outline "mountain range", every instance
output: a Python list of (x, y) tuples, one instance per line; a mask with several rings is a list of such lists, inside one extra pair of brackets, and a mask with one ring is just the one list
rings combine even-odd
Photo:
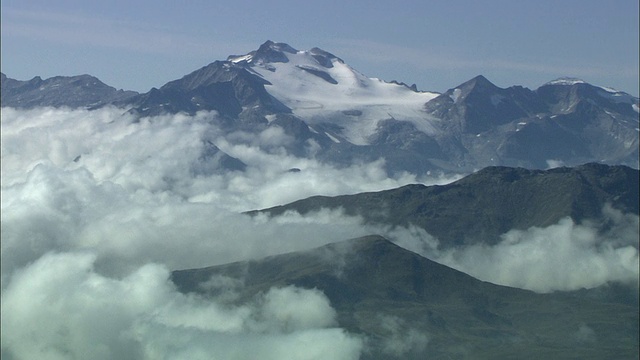
[[(203, 268), (171, 269), (170, 281), (188, 299), (209, 299), (217, 305), (239, 308), (274, 289), (299, 288), (323, 294), (336, 314), (335, 326), (365, 341), (361, 359), (468, 359), (526, 358), (638, 359), (639, 322), (638, 285), (632, 278), (638, 258), (639, 172), (639, 99), (626, 93), (568, 78), (556, 79), (534, 90), (518, 86), (499, 88), (481, 75), (441, 93), (421, 91), (414, 85), (368, 77), (349, 66), (344, 60), (322, 49), (298, 50), (284, 43), (267, 41), (254, 51), (215, 61), (182, 77), (144, 93), (116, 89), (89, 75), (20, 81), (1, 74), (1, 106), (22, 109), (45, 107), (92, 110), (115, 109), (124, 121), (138, 122), (169, 114), (195, 115), (219, 137), (198, 136), (197, 164), (188, 164), (188, 175), (198, 179), (198, 190), (207, 189), (208, 176), (226, 171), (230, 178), (251, 168), (240, 159), (227, 154), (216, 138), (235, 145), (246, 143), (265, 152), (318, 160), (338, 168), (384, 159), (386, 175), (468, 175), (446, 185), (412, 184), (388, 190), (333, 196), (315, 196), (236, 216), (266, 222), (291, 213), (309, 217), (326, 209), (337, 215), (359, 217), (358, 229), (381, 231), (317, 248)], [(567, 250), (557, 256), (560, 272), (586, 278), (606, 273), (594, 286), (583, 285), (537, 292), (488, 282), (412, 251), (390, 236), (390, 229), (415, 229), (437, 241), (437, 250), (455, 257), (467, 255), (455, 250), (482, 249), (469, 257), (474, 264), (498, 259), (492, 251), (503, 245), (523, 245), (525, 240), (505, 237), (512, 232), (542, 231), (568, 223), (574, 226), (568, 232), (544, 233), (550, 249), (533, 248), (541, 268), (554, 249)], [(133, 198), (159, 196), (177, 200), (180, 206), (210, 206), (171, 195), (171, 180), (161, 191), (142, 189)], [(506, 252), (511, 262), (524, 262), (522, 252)], [(78, 155), (72, 162), (73, 170), (83, 166), (85, 155)], [(127, 187), (105, 180), (105, 188), (122, 190)], [(597, 262), (579, 263), (593, 254)], [(288, 172), (305, 174), (305, 169), (292, 168)], [(208, 227), (203, 233), (223, 237)], [(281, 330), (288, 331), (285, 317)], [(103, 227), (112, 226), (108, 216)], [(250, 142), (258, 137), (269, 141)], [(42, 193), (54, 191), (55, 184)]]
[(43, 80), (39, 75), (28, 81), (21, 81), (9, 78), (2, 72), (1, 77), (1, 100), (2, 106), (21, 108), (48, 107), (88, 108), (101, 106), (136, 95), (138, 92), (119, 90), (105, 84), (95, 77), (88, 75), (70, 76), (72, 77), (58, 76)]
[(518, 86), (499, 88), (480, 75), (443, 93), (418, 91), (415, 86), (366, 77), (333, 54), (317, 48), (301, 51), (286, 44), (267, 41), (256, 50), (211, 63), (161, 87), (142, 94), (114, 89), (88, 75), (19, 81), (2, 75), (2, 106), (24, 108), (40, 106), (97, 108), (109, 105), (119, 107), (138, 117), (180, 113), (194, 114), (200, 111), (215, 111), (218, 115), (211, 122), (227, 133), (242, 131), (256, 134), (275, 128), (287, 135), (287, 142), (262, 146), (267, 151), (278, 151), (283, 148), (290, 154), (300, 157), (310, 157), (332, 164), (341, 165), (385, 159), (389, 174), (404, 172), (422, 174), (432, 171), (466, 173), (488, 166), (515, 166), (542, 169), (558, 164), (570, 166), (591, 162), (638, 167), (639, 99), (609, 88), (592, 85), (577, 79), (558, 79), (533, 90)]

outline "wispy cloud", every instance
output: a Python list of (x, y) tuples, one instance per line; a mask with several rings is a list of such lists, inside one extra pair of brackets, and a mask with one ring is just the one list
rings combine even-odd
[[(250, 146), (239, 146), (235, 153), (251, 166), (280, 164), (265, 172), (260, 168), (223, 174), (194, 175), (191, 168), (198, 163), (204, 138), (211, 137), (209, 122), (216, 114), (202, 113), (195, 117), (180, 115), (148, 118), (136, 123), (119, 108), (94, 111), (59, 109), (17, 110), (2, 108), (1, 264), (2, 268), (2, 327), (12, 331), (2, 336), (2, 356), (9, 358), (87, 358), (103, 359), (208, 358), (214, 352), (223, 358), (253, 359), (316, 358), (358, 359), (363, 347), (363, 339), (336, 326), (333, 307), (322, 292), (291, 287), (274, 288), (245, 303), (232, 305), (223, 298), (205, 299), (179, 293), (168, 280), (170, 270), (197, 267), (304, 249), (363, 235), (359, 220), (330, 215), (274, 222), (239, 214), (238, 210), (283, 201), (293, 196), (311, 195), (311, 191), (344, 191), (353, 186), (372, 186), (381, 163), (371, 164), (368, 171), (342, 171), (309, 160), (300, 163), (285, 154), (261, 154)], [(303, 184), (311, 177), (329, 173), (319, 190)], [(287, 173), (286, 168), (293, 165), (303, 169), (300, 174)], [(396, 185), (385, 178), (378, 178), (378, 186)], [(229, 282), (209, 282), (209, 286), (227, 286)], [(234, 150), (234, 144), (227, 144), (228, 151)]]
[(387, 232), (387, 236), (405, 247), (433, 260), (464, 272), (482, 280), (503, 285), (543, 292), (563, 291), (597, 287), (610, 282), (618, 282), (637, 287), (639, 271), (638, 233), (637, 233), (639, 218), (634, 214), (624, 214), (608, 206), (603, 209), (603, 215), (609, 221), (611, 226), (607, 231), (603, 231), (595, 224), (588, 222), (576, 224), (569, 218), (562, 219), (558, 223), (544, 228), (534, 227), (524, 230), (514, 229), (503, 234), (501, 242), (495, 245), (488, 245), (480, 243), (448, 249), (440, 249), (438, 241), (423, 230), (413, 227), (406, 229), (398, 227)]
[(136, 22), (97, 17), (92, 15), (16, 10), (9, 8), (3, 8), (2, 37), (28, 38), (32, 40), (43, 41), (54, 44), (70, 45), (78, 47), (87, 47), (126, 50), (126, 51), (168, 55), (210, 55), (214, 53), (229, 54), (231, 50), (237, 50), (240, 44), (220, 41), (222, 39), (201, 38), (181, 33), (173, 30), (142, 22)]

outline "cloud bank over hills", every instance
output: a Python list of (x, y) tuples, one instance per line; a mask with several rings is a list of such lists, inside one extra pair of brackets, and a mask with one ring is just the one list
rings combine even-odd
[[(410, 174), (388, 179), (381, 162), (355, 165), (341, 169), (275, 152), (270, 154), (259, 150), (254, 144), (280, 141), (279, 134), (236, 134), (246, 142), (240, 144), (220, 140), (207, 122), (216, 114), (202, 113), (192, 117), (180, 115), (144, 118), (137, 122), (112, 107), (94, 111), (43, 108), (27, 111), (2, 108), (2, 325), (3, 329), (2, 356), (8, 358), (42, 358), (91, 357), (98, 359), (125, 358), (209, 358), (213, 348), (222, 357), (279, 359), (294, 354), (299, 358), (317, 358), (320, 354), (336, 359), (357, 359), (363, 347), (363, 340), (338, 328), (332, 320), (332, 307), (321, 292), (295, 288), (274, 289), (245, 305), (236, 307), (179, 293), (168, 280), (170, 270), (223, 263), (308, 248), (365, 234), (357, 218), (337, 218), (331, 214), (269, 221), (240, 214), (241, 211), (283, 203), (319, 193), (332, 194), (389, 188), (420, 180)], [(199, 158), (208, 139), (247, 164), (246, 172), (216, 171), (218, 165)], [(430, 183), (448, 182), (447, 178), (422, 179)]]
[[(382, 160), (337, 168), (311, 159), (295, 157), (277, 149), (288, 137), (270, 127), (258, 134), (239, 132), (223, 137), (212, 124), (217, 114), (203, 111), (194, 115), (164, 115), (137, 119), (119, 109), (107, 107), (96, 111), (42, 108), (30, 110), (2, 109), (2, 203), (2, 329), (2, 355), (9, 359), (87, 357), (99, 359), (122, 358), (208, 358), (215, 348), (220, 357), (279, 359), (283, 357), (357, 359), (366, 348), (366, 339), (337, 326), (333, 307), (320, 291), (292, 287), (274, 288), (240, 306), (221, 298), (212, 301), (178, 292), (169, 281), (170, 270), (201, 267), (301, 250), (377, 232), (413, 251), (491, 282), (544, 292), (597, 286), (613, 280), (631, 283), (638, 278), (637, 216), (604, 209), (613, 225), (602, 235), (595, 225), (564, 220), (550, 227), (507, 231), (498, 245), (439, 249), (437, 239), (418, 228), (364, 225), (362, 219), (326, 210), (303, 216), (292, 212), (273, 219), (243, 215), (242, 211), (273, 206), (314, 195), (333, 195), (390, 189), (411, 183), (444, 184), (459, 179), (462, 175), (421, 177), (405, 172), (389, 178)], [(231, 157), (247, 165), (245, 171), (221, 171), (220, 158), (201, 155), (209, 142)], [(427, 335), (416, 333), (410, 345), (390, 341), (388, 350), (402, 352), (405, 346), (427, 346)], [(390, 333), (403, 326), (398, 319), (381, 319)], [(266, 144), (272, 149), (268, 153), (258, 146)]]

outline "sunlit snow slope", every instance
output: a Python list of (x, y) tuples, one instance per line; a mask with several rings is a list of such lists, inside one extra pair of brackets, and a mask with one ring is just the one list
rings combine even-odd
[(299, 51), (285, 44), (279, 43), (267, 42), (258, 50), (245, 55), (230, 57), (228, 60), (241, 65), (246, 65), (272, 85), (265, 86), (268, 92), (291, 109), (295, 115), (305, 119), (311, 125), (319, 123), (330, 123), (340, 126), (345, 139), (357, 145), (367, 144), (367, 138), (374, 133), (379, 121), (392, 118), (397, 120), (410, 121), (420, 130), (428, 134), (434, 134), (436, 130), (428, 116), (423, 109), (425, 103), (439, 95), (431, 92), (417, 92), (403, 84), (385, 82), (376, 78), (369, 78), (353, 69), (339, 58), (318, 48), (303, 51)]

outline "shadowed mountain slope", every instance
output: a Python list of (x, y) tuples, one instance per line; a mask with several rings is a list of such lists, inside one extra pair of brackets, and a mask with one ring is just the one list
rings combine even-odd
[(237, 118), (246, 109), (259, 108), (261, 113), (278, 112), (289, 113), (289, 109), (267, 93), (263, 85), (270, 84), (246, 69), (228, 62), (216, 61), (179, 79), (170, 82), (158, 89), (154, 88), (149, 92), (117, 104), (127, 107), (133, 107), (135, 113), (144, 116), (183, 112), (193, 114), (202, 110), (214, 110), (224, 117)]
[(639, 214), (639, 171), (623, 166), (610, 166), (598, 164), (588, 164), (572, 168), (559, 168), (547, 170), (529, 170), (520, 168), (488, 167), (451, 184), (440, 186), (408, 185), (400, 188), (384, 191), (332, 197), (316, 196), (261, 211), (275, 217), (287, 211), (296, 211), (303, 214), (323, 208), (335, 209), (342, 208), (347, 215), (360, 215), (369, 223), (406, 226), (412, 224), (420, 227), (439, 239), (443, 247), (480, 242), (491, 244), (498, 243), (500, 235), (512, 229), (527, 229), (534, 226), (545, 227), (556, 223), (564, 217), (570, 217), (577, 223), (586, 220), (606, 221), (602, 215), (603, 208), (607, 205), (626, 213)]
[[(237, 291), (235, 302), (241, 303), (272, 287), (293, 286), (323, 291), (337, 312), (338, 325), (367, 339), (368, 349), (362, 359), (439, 359), (460, 358), (465, 359), (526, 358), (632, 358), (638, 353), (638, 305), (603, 301), (583, 294), (569, 293), (536, 294), (528, 291), (490, 284), (429, 260), (396, 245), (379, 236), (370, 236), (328, 245), (308, 251), (272, 256), (264, 259), (191, 270), (173, 271), (172, 280), (181, 291), (216, 297), (230, 291)], [(232, 289), (211, 287), (209, 280), (217, 276), (231, 277), (244, 285)], [(389, 346), (392, 340), (399, 341), (406, 346)], [(400, 341), (411, 337), (425, 341)]]

